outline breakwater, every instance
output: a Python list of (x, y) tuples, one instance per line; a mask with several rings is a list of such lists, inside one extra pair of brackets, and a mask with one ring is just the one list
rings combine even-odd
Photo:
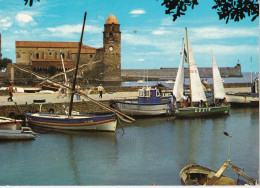
[[(144, 75), (150, 79), (148, 80), (156, 80), (160, 79), (160, 80), (172, 78), (176, 78), (177, 74), (178, 68), (161, 68), (159, 69), (123, 69), (121, 70), (121, 74), (122, 78), (126, 81), (131, 81), (141, 79), (143, 79)], [(232, 77), (242, 77), (241, 66), (242, 65), (238, 64), (234, 67), (219, 67), (220, 73), (223, 78)], [(212, 68), (210, 67), (201, 67), (203, 68), (198, 68), (199, 72), (201, 78), (212, 78)], [(184, 76), (189, 79), (188, 69), (189, 68), (185, 68), (184, 71)]]

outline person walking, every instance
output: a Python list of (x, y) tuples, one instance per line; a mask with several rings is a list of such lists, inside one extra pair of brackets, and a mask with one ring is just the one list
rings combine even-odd
[(98, 86), (99, 98), (102, 98), (102, 96), (104, 88), (103, 89), (102, 84), (101, 84)]
[(13, 101), (12, 96), (13, 98), (13, 88), (11, 82), (8, 88), (9, 94), (9, 98), (7, 100), (9, 101)]

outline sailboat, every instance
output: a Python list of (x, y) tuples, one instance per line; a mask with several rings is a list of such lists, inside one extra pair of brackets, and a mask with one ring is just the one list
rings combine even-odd
[[(189, 73), (190, 87), (190, 106), (186, 107), (185, 105), (175, 108), (174, 113), (177, 117), (189, 117), (204, 116), (220, 114), (229, 114), (230, 105), (212, 105), (214, 106), (207, 105), (207, 99), (201, 83), (201, 81), (196, 63), (193, 54), (191, 46), (188, 38), (187, 27), (186, 29), (187, 48), (188, 54)], [(175, 83), (175, 88), (174, 86), (173, 92), (176, 98), (176, 102), (184, 100), (183, 91), (183, 68), (183, 61), (184, 47), (183, 45), (182, 55), (180, 64)], [(224, 92), (224, 90), (219, 89), (219, 87), (223, 87), (223, 83), (217, 79), (213, 79), (214, 83), (214, 95), (216, 100), (221, 96), (220, 92)], [(213, 61), (213, 75), (218, 73), (220, 78), (219, 70)]]
[(77, 75), (81, 49), (83, 36), (86, 17), (87, 13), (85, 11), (84, 19), (79, 47), (78, 52), (78, 56), (72, 88), (72, 92), (71, 96), (70, 103), (69, 113), (56, 114), (52, 113), (40, 112), (35, 113), (27, 112), (26, 114), (26, 118), (29, 124), (36, 126), (48, 128), (60, 129), (71, 130), (85, 130), (108, 131), (116, 131), (117, 122), (116, 115), (114, 114), (103, 115), (87, 114), (82, 113), (72, 114), (73, 99), (74, 97), (76, 81)]

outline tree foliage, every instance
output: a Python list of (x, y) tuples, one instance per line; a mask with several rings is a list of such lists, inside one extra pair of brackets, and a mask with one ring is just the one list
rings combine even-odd
[(0, 69), (1, 71), (5, 69), (8, 65), (10, 63), (12, 63), (12, 60), (7, 58), (2, 58), (4, 59), (0, 59)]
[[(229, 20), (233, 20), (236, 22), (241, 20), (244, 19), (247, 13), (248, 17), (252, 17), (251, 21), (254, 21), (258, 16), (259, 18), (259, 5), (258, 0), (214, 0), (215, 4), (212, 8), (212, 9), (216, 9), (220, 20), (225, 19), (227, 24)], [(184, 15), (187, 10), (189, 6), (190, 7), (194, 10), (194, 6), (199, 4), (197, 0), (163, 0), (163, 2), (161, 5), (166, 7), (165, 14), (168, 14), (173, 16), (173, 21), (175, 21), (179, 16)]]
[[(34, 5), (33, 4), (33, 0), (23, 0), (25, 1), (25, 5), (27, 5), (29, 1), (29, 7), (30, 6)], [(39, 0), (38, 0), (39, 2), (41, 1)]]

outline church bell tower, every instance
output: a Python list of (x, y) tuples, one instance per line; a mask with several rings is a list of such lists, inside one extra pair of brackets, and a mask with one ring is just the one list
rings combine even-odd
[(2, 59), (1, 46), (1, 32), (0, 35), (0, 61)]
[(110, 15), (107, 19), (105, 25), (104, 23), (103, 42), (104, 57), (103, 62), (103, 79), (107, 81), (117, 81), (121, 80), (121, 37), (120, 24), (119, 24), (117, 19), (114, 15)]

